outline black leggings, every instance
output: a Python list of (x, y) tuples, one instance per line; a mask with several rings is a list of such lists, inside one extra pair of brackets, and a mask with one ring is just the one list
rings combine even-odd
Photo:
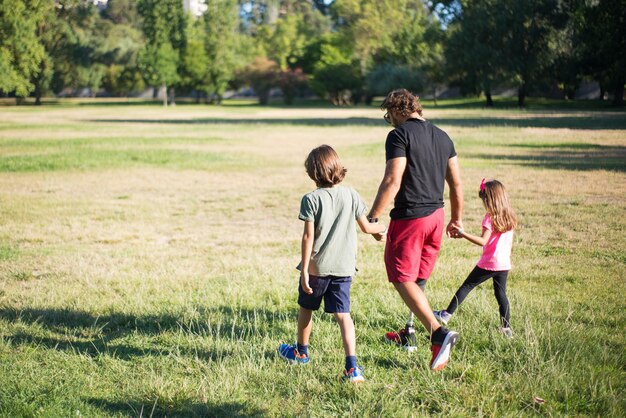
[(472, 290), (478, 285), (484, 282), (490, 278), (493, 278), (494, 291), (495, 297), (498, 303), (502, 327), (510, 327), (510, 306), (506, 294), (506, 284), (508, 271), (489, 271), (476, 266), (455, 294), (446, 310), (448, 313), (453, 314), (459, 304), (460, 305), (469, 293)]

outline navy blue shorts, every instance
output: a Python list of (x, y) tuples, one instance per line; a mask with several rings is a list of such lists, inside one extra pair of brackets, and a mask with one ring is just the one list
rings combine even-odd
[(319, 309), (322, 299), (324, 299), (324, 311), (328, 313), (350, 313), (350, 290), (352, 277), (344, 277), (330, 276), (320, 277), (309, 275), (309, 285), (313, 290), (312, 294), (305, 293), (300, 283), (297, 291), (299, 292), (298, 303), (303, 308), (315, 311)]

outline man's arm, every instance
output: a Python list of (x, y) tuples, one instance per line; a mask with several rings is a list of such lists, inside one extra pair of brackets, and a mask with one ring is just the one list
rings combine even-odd
[(386, 166), (384, 176), (379, 187), (378, 192), (369, 214), (367, 218), (379, 218), (385, 209), (393, 200), (397, 194), (400, 188), (404, 172), (406, 168), (407, 161), (406, 157), (399, 157), (388, 160)]
[(455, 227), (462, 229), (463, 201), (464, 201), (463, 190), (460, 175), (460, 169), (458, 165), (458, 158), (455, 156), (448, 160), (448, 164), (446, 174), (446, 180), (450, 189), (451, 218), (446, 230), (447, 235), (457, 238), (460, 238)]

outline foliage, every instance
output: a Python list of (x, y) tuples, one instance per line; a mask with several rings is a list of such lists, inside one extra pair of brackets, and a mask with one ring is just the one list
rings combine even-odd
[(47, 11), (46, 2), (34, 0), (3, 0), (0, 4), (0, 91), (9, 92), (15, 92), (17, 97), (24, 97), (34, 90), (35, 86), (32, 80), (40, 71), (40, 66), (45, 58), (45, 51), (43, 46), (39, 43), (38, 32), (39, 25), (43, 23)]
[(369, 95), (374, 96), (383, 96), (392, 90), (400, 88), (405, 88), (413, 92), (421, 92), (424, 88), (424, 76), (417, 70), (407, 65), (397, 65), (389, 63), (384, 63), (378, 65), (366, 75), (366, 88)]
[(259, 99), (259, 104), (264, 105), (268, 104), (270, 92), (272, 88), (278, 86), (278, 79), (279, 67), (277, 63), (265, 57), (257, 57), (252, 63), (248, 65), (242, 73), (241, 78), (251, 85)]
[[(186, 43), (186, 18), (181, 1), (175, 0), (140, 0), (136, 6), (142, 19), (142, 28), (146, 38), (146, 44), (139, 56), (139, 65), (147, 82), (154, 86), (168, 86), (176, 83), (180, 80), (179, 69), (182, 65), (182, 57)], [(167, 104), (166, 98), (163, 104)]]
[(293, 104), (294, 98), (305, 89), (308, 84), (307, 77), (300, 68), (293, 70), (289, 69), (279, 71), (277, 84), (281, 89), (285, 103), (289, 105)]

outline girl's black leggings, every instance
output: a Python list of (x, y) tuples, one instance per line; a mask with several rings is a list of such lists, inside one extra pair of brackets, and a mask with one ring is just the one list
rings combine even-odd
[(506, 294), (506, 282), (509, 271), (489, 271), (476, 266), (455, 294), (446, 310), (448, 313), (453, 314), (459, 304), (460, 305), (472, 289), (490, 278), (493, 278), (494, 293), (498, 304), (501, 320), (502, 327), (510, 327), (510, 306)]

